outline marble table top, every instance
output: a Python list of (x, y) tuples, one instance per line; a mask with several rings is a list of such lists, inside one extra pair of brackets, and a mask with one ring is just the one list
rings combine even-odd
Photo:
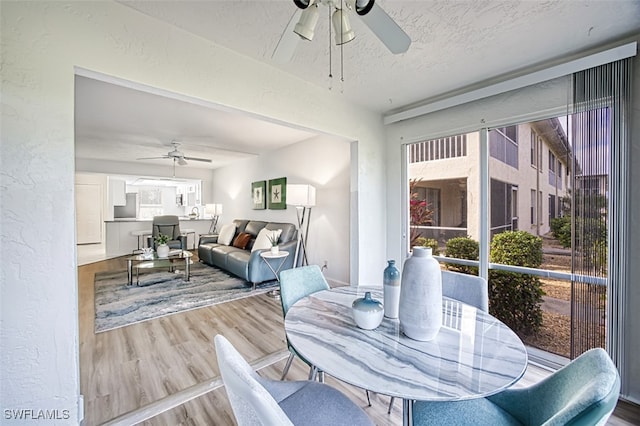
[(341, 287), (316, 293), (299, 301), (290, 308), (285, 319), (285, 328), (289, 341), (298, 352), (321, 370), (342, 381), (371, 391), (406, 399), (440, 401), (463, 400), (491, 395), (514, 384), (524, 374), (527, 364), (527, 352), (522, 342), (514, 332), (494, 317), (473, 307), (451, 299), (443, 299), (443, 325), (435, 339), (428, 342), (415, 341), (400, 333), (398, 320), (385, 318), (376, 330), (364, 330), (357, 327), (352, 317), (351, 308), (353, 300), (364, 295), (364, 291), (372, 291), (372, 297), (383, 301), (382, 288)]

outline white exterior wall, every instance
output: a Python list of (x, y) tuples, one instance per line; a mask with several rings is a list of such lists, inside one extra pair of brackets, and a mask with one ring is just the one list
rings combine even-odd
[(1, 367), (1, 405), (3, 409), (21, 408), (66, 410), (70, 419), (59, 420), (60, 424), (75, 423), (79, 417), (78, 319), (74, 203), (74, 66), (262, 115), (279, 122), (290, 122), (303, 127), (344, 137), (358, 144), (351, 180), (358, 185), (351, 187), (352, 212), (366, 212), (362, 217), (352, 218), (352, 246), (349, 252), (352, 267), (351, 284), (377, 282), (385, 262), (385, 194), (384, 129), (379, 116), (348, 103), (339, 95), (222, 48), (111, 1), (77, 2), (3, 2), (1, 6), (2, 70), (2, 127), (1, 132), (2, 190), (0, 208), (2, 275), (0, 300), (2, 304)]

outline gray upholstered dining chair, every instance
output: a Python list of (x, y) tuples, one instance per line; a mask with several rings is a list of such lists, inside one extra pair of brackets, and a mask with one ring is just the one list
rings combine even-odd
[(314, 381), (280, 381), (264, 378), (257, 374), (226, 338), (217, 334), (214, 339), (219, 368), (234, 415), (239, 426), (256, 425), (265, 425), (282, 426), (299, 424), (310, 425), (363, 425), (372, 426), (373, 422), (367, 416), (363, 410), (338, 390), (328, 385)]
[(155, 237), (161, 234), (168, 235), (170, 239), (167, 244), (171, 248), (185, 250), (187, 249), (187, 237), (181, 234), (179, 220), (178, 216), (174, 215), (161, 215), (159, 216), (154, 216), (152, 223), (152, 232), (148, 242), (148, 247), (152, 247), (156, 249)]
[(417, 401), (413, 404), (413, 424), (417, 426), (434, 425), (464, 425), (475, 424), (498, 425), (604, 425), (616, 406), (620, 389), (620, 380), (618, 371), (606, 352), (599, 347), (588, 351), (540, 382), (525, 388), (510, 388), (499, 393), (488, 397), (461, 401), (443, 402), (433, 402)]
[[(442, 270), (442, 292), (443, 296), (459, 301), (477, 308), (484, 312), (488, 312), (488, 284), (486, 279), (478, 276)], [(388, 415), (391, 412), (395, 398), (391, 397), (388, 410)]]

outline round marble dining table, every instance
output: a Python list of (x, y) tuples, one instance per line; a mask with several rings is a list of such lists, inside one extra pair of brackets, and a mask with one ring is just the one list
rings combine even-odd
[(352, 302), (370, 290), (373, 297), (382, 301), (382, 289), (377, 287), (340, 287), (315, 293), (298, 301), (288, 310), (285, 320), (285, 328), (288, 339), (297, 352), (322, 371), (342, 381), (367, 390), (403, 399), (404, 423), (410, 424), (411, 404), (412, 400), (441, 401), (461, 400), (489, 396), (511, 386), (523, 376), (527, 365), (527, 353), (523, 343), (515, 333), (500, 321), (487, 313), (455, 300), (443, 298), (443, 324), (435, 339), (425, 342), (410, 339), (402, 333), (398, 319), (385, 318), (375, 330), (358, 329), (352, 316)]

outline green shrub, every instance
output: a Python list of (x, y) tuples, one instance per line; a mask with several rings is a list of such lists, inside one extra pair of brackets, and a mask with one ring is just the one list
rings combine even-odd
[(428, 247), (432, 248), (432, 254), (435, 255), (439, 255), (440, 253), (438, 242), (437, 240), (429, 238), (421, 237), (416, 238), (416, 242), (415, 246), (421, 246)]
[[(542, 312), (541, 305), (543, 292), (538, 277), (530, 275), (496, 270), (489, 270), (489, 291), (490, 313), (502, 321), (516, 332), (527, 334), (536, 333), (542, 324)], [(490, 254), (491, 262), (496, 263), (534, 268), (538, 268), (542, 263), (543, 258), (542, 249), (542, 239), (523, 231), (509, 231), (495, 235), (491, 243)]]
[[(448, 257), (470, 260), (479, 260), (479, 243), (469, 237), (456, 237), (448, 240), (445, 249), (445, 255)], [(468, 274), (478, 275), (478, 268), (476, 267), (449, 263), (445, 263), (446, 268), (452, 270)]]
[(571, 217), (565, 216), (551, 219), (550, 223), (550, 227), (553, 235), (560, 243), (563, 247), (567, 248), (571, 246)]

